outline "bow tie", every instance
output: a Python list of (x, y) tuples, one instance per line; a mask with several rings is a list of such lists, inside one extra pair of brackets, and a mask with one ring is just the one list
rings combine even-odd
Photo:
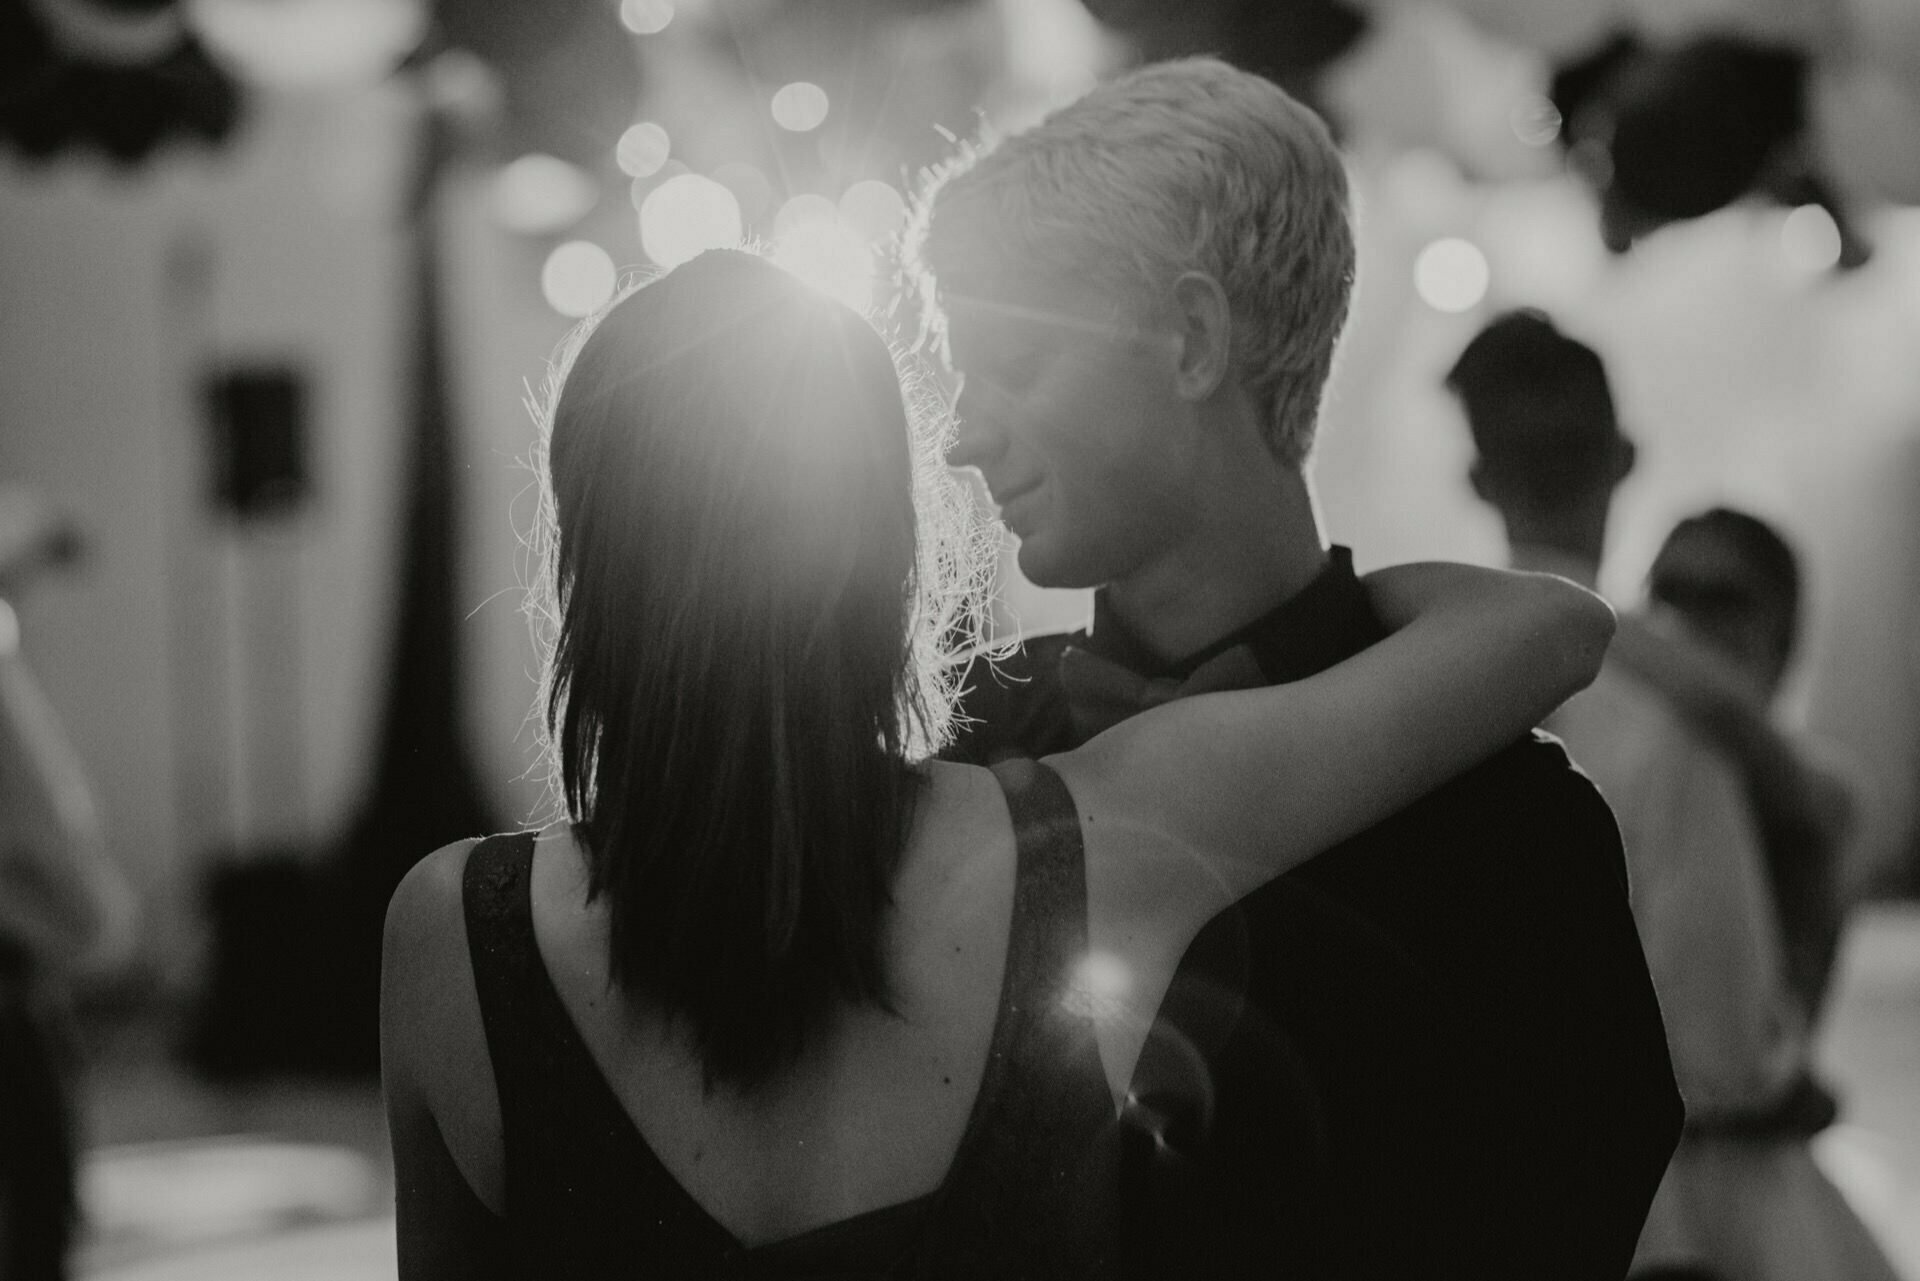
[(1075, 731), (1083, 741), (1142, 711), (1181, 698), (1197, 694), (1263, 687), (1269, 683), (1248, 645), (1237, 645), (1206, 661), (1185, 677), (1148, 678), (1088, 649), (1069, 644), (1060, 654), (1059, 675)]

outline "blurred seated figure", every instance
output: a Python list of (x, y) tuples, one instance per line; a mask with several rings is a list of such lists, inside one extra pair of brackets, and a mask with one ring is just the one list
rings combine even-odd
[(1798, 742), (1774, 725), (1773, 708), (1794, 656), (1802, 618), (1799, 559), (1783, 536), (1765, 521), (1741, 511), (1718, 507), (1681, 521), (1667, 538), (1648, 575), (1649, 615), (1630, 618), (1614, 652), (1624, 665), (1660, 690), (1697, 731), (1738, 765), (1757, 824), (1791, 992), (1809, 1024), (1817, 1020), (1829, 989), (1843, 922), (1843, 857), (1856, 825), (1856, 799), (1843, 773), (1811, 744)]
[(1828, 989), (1843, 921), (1840, 862), (1853, 821), (1853, 800), (1845, 783), (1813, 753), (1773, 726), (1769, 712), (1791, 662), (1799, 627), (1800, 579), (1797, 557), (1777, 530), (1747, 513), (1718, 507), (1678, 523), (1648, 573), (1649, 614), (1628, 621), (1615, 660), (1660, 693), (1691, 733), (1731, 766), (1738, 793), (1712, 792), (1705, 831), (1719, 833), (1722, 849), (1700, 852), (1702, 862), (1733, 849), (1717, 884), (1681, 866), (1651, 868), (1646, 898), (1661, 899), (1676, 954), (1666, 968), (1676, 978), (1663, 990), (1670, 1033), (1693, 1042), (1698, 1060), (1717, 1072), (1721, 1090), (1695, 1109), (1650, 1217), (1638, 1257), (1649, 1263), (1694, 1263), (1723, 1278), (1893, 1278), (1893, 1270), (1870, 1235), (1812, 1160), (1808, 1141), (1836, 1118), (1836, 1102), (1812, 1072), (1813, 1032)]
[[(1678, 529), (1655, 569), (1654, 612), (1627, 620), (1599, 678), (1548, 720), (1615, 810), (1628, 860), (1633, 908), (1666, 1022), (1674, 1069), (1687, 1109), (1687, 1128), (1641, 1235), (1635, 1274), (1746, 1279), (1892, 1276), (1869, 1236), (1811, 1160), (1806, 1140), (1833, 1119), (1832, 1101), (1809, 1074), (1810, 1022), (1830, 966), (1837, 929), (1830, 861), (1847, 822), (1841, 791), (1770, 725), (1763, 707), (1784, 672), (1798, 606), (1798, 573), (1746, 520), (1714, 516)], [(1635, 450), (1620, 428), (1599, 354), (1530, 309), (1497, 317), (1469, 344), (1446, 380), (1461, 399), (1477, 450), (1470, 481), (1505, 522), (1514, 566), (1556, 572), (1590, 586), (1598, 577), (1613, 492), (1634, 466)]]
[(395, 1167), (401, 1277), (1112, 1277), (1117, 1116), (1160, 996), (1193, 935), (1228, 903), (1497, 751), (1591, 676), (1613, 627), (1603, 604), (1559, 580), (1450, 566), (1407, 567), (1369, 576), (1369, 595), (1394, 634), (1322, 674), (1276, 689), (1185, 698), (1114, 726), (1074, 751), (980, 767), (929, 760), (946, 735), (956, 600), (974, 585), (962, 496), (940, 462), (940, 405), (904, 391), (894, 356), (866, 319), (749, 253), (711, 250), (620, 298), (570, 345), (555, 384), (543, 480), (556, 630), (545, 697), (566, 818), (543, 831), (454, 843), (420, 861), (392, 898), (383, 955), (382, 1056)]
[(70, 1096), (72, 1060), (63, 1030), (70, 983), (78, 975), (120, 959), (134, 940), (131, 890), (107, 856), (89, 783), (53, 709), (23, 659), (18, 617), (6, 598), (42, 567), (69, 556), (73, 541), (60, 523), (21, 490), (0, 490), (0, 1281), (35, 1281), (63, 1277), (75, 1219), (73, 1115)]

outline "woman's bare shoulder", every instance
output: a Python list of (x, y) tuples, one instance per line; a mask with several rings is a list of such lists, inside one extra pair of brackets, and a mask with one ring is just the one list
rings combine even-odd
[(485, 1205), (498, 1210), (502, 1184), (498, 1138), (500, 1127), (497, 1097), (468, 946), (463, 897), (464, 870), (475, 839), (447, 844), (419, 861), (402, 880), (389, 904), (384, 937), (381, 1024), (383, 1081), (392, 1113), (431, 1116), (460, 1172)]
[(469, 838), (443, 846), (418, 861), (401, 880), (388, 904), (383, 943), (383, 966), (391, 973), (414, 974), (442, 959), (456, 941), (464, 954), (463, 876), (468, 855), (477, 841)]

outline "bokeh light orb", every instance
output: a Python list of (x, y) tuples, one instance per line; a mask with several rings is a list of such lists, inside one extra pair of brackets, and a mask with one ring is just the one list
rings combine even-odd
[(573, 164), (550, 155), (531, 152), (502, 167), (493, 180), (489, 197), (495, 219), (508, 230), (530, 235), (549, 234), (574, 225), (598, 202), (599, 188), (592, 176)]
[(1464, 239), (1449, 237), (1436, 240), (1426, 246), (1417, 257), (1414, 266), (1414, 281), (1417, 292), (1424, 301), (1439, 311), (1451, 313), (1463, 312), (1478, 304), (1485, 297), (1490, 281), (1490, 270), (1486, 257), (1476, 245)]
[(1818, 205), (1808, 204), (1793, 209), (1785, 218), (1780, 233), (1782, 251), (1792, 266), (1811, 273), (1829, 270), (1838, 264), (1842, 253), (1841, 231), (1829, 211)]
[(712, 248), (727, 248), (737, 245), (743, 233), (739, 204), (728, 187), (700, 174), (680, 174), (655, 187), (642, 201), (639, 214), (642, 247), (652, 261), (664, 268), (672, 268)]
[(622, 23), (635, 34), (648, 35), (656, 34), (665, 29), (672, 21), (676, 11), (674, 5), (665, 0), (622, 0), (619, 10)]
[(657, 173), (666, 163), (671, 153), (671, 140), (666, 130), (655, 122), (641, 122), (630, 127), (623, 133), (616, 146), (616, 160), (622, 171), (633, 177), (647, 177)]
[(562, 315), (577, 318), (591, 314), (610, 300), (616, 287), (617, 275), (614, 263), (605, 249), (589, 241), (579, 240), (562, 243), (549, 254), (541, 273), (542, 292), (549, 305)]
[(824, 195), (805, 193), (791, 197), (781, 205), (773, 220), (773, 236), (777, 239), (788, 236), (803, 225), (816, 224), (830, 225), (837, 223), (840, 217), (836, 204)]
[(906, 203), (901, 193), (887, 183), (876, 180), (864, 180), (852, 184), (843, 194), (838, 204), (839, 216), (848, 227), (869, 243), (883, 242), (897, 233), (904, 224), (907, 211)]
[(781, 128), (794, 132), (807, 132), (819, 127), (826, 119), (830, 106), (828, 96), (819, 85), (808, 82), (794, 82), (784, 86), (773, 95), (771, 109), (774, 120)]

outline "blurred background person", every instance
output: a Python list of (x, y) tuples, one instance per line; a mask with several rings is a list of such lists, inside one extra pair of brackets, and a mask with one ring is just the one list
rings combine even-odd
[[(1812, 1019), (1838, 937), (1831, 864), (1847, 820), (1847, 804), (1831, 780), (1809, 767), (1761, 709), (1786, 670), (1798, 608), (1798, 574), (1782, 540), (1757, 522), (1728, 513), (1682, 524), (1655, 561), (1654, 620), (1629, 621), (1599, 680), (1548, 720), (1615, 810), (1627, 854), (1633, 907), (1661, 1003), (1688, 1123), (1636, 1253), (1636, 1267), (1693, 1267), (1724, 1277), (1892, 1277), (1877, 1246), (1812, 1160), (1807, 1141), (1835, 1118), (1831, 1099), (1810, 1074)], [(1470, 482), (1506, 525), (1513, 563), (1593, 584), (1599, 577), (1614, 490), (1632, 470), (1636, 451), (1619, 426), (1602, 358), (1536, 310), (1498, 316), (1469, 343), (1446, 377), (1465, 410), (1475, 449)], [(1662, 635), (1662, 616), (1686, 620), (1687, 645)]]
[(47, 567), (72, 559), (78, 542), (68, 525), (23, 489), (0, 487), (0, 1281), (52, 1281), (65, 1276), (76, 1225), (76, 1051), (69, 1038), (69, 1005), (75, 980), (123, 961), (135, 940), (132, 891), (108, 855), (90, 781), (53, 708), (27, 664), (17, 615), (9, 600)]

